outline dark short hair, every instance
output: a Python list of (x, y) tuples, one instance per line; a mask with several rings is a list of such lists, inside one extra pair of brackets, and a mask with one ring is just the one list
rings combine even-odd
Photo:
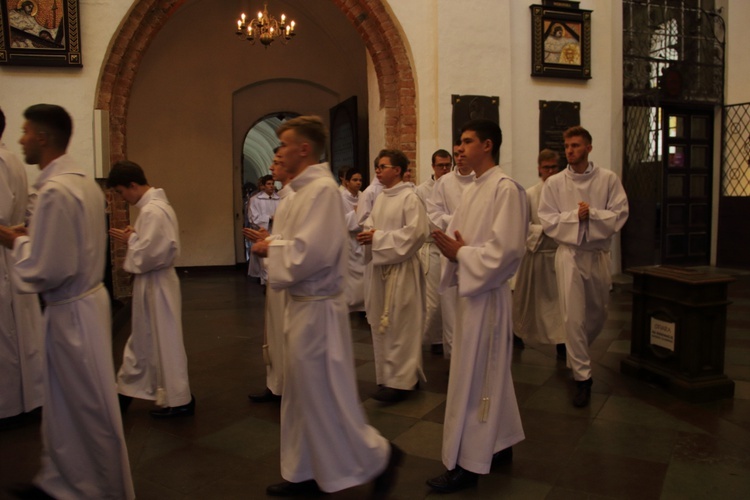
[(502, 143), (502, 132), (500, 126), (493, 121), (485, 119), (476, 119), (468, 122), (462, 127), (461, 132), (462, 134), (467, 131), (474, 131), (481, 142), (489, 140), (492, 142), (492, 155), (496, 162), (498, 161), (499, 155), (499, 150)]
[(106, 181), (107, 188), (113, 188), (117, 186), (122, 186), (129, 187), (131, 183), (134, 183), (143, 186), (148, 185), (148, 183), (143, 170), (137, 163), (127, 160), (123, 160), (115, 163), (112, 167)]
[(395, 149), (382, 149), (379, 153), (374, 162), (376, 167), (379, 161), (379, 160), (385, 157), (389, 159), (393, 166), (400, 167), (400, 177), (404, 178), (403, 177), (407, 170), (409, 165), (409, 160), (403, 152), (399, 150)]
[(36, 104), (26, 109), (24, 113), (24, 118), (29, 121), (45, 129), (50, 136), (52, 141), (55, 146), (63, 149), (67, 148), (73, 130), (72, 119), (65, 109), (57, 105), (45, 104)]
[(0, 109), (0, 136), (1, 138), (3, 134), (5, 129), (6, 123), (5, 116), (1, 108)]
[(581, 126), (573, 126), (564, 131), (563, 136), (564, 139), (568, 139), (572, 137), (582, 137), (589, 143), (587, 144), (592, 144), (592, 137), (590, 133), (586, 129)]
[(269, 181), (273, 181), (273, 176), (269, 174), (270, 175), (265, 175), (260, 178), (258, 182), (259, 186), (263, 186)]
[(544, 161), (549, 161), (553, 160), (559, 163), (560, 156), (558, 152), (550, 149), (544, 149), (538, 154), (537, 164), (540, 165)]
[(361, 175), (361, 172), (355, 167), (351, 167), (346, 171), (345, 176), (345, 180), (350, 181), (354, 175), (359, 174)]
[(452, 158), (452, 154), (447, 151), (443, 149), (439, 149), (432, 154), (431, 160), (431, 164), (434, 165), (437, 157), (441, 157), (443, 158), (445, 157)]

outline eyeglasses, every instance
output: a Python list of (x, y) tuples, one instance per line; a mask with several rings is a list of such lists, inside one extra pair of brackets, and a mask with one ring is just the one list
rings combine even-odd
[(394, 166), (390, 165), (378, 165), (373, 168), (376, 170), (381, 170), (389, 168), (394, 168)]
[(452, 165), (452, 163), (437, 163), (432, 166), (444, 169), (450, 169)]
[(543, 165), (538, 168), (545, 170), (555, 170), (559, 169), (559, 166), (557, 165)]

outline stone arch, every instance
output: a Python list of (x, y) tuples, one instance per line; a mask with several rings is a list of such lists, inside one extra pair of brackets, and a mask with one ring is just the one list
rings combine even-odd
[[(381, 0), (331, 0), (345, 14), (362, 38), (374, 64), (378, 80), (381, 107), (385, 109), (385, 129), (386, 147), (402, 149), (412, 161), (416, 156), (416, 92), (412, 69), (404, 41), (398, 28)], [(97, 93), (96, 108), (110, 111), (110, 151), (112, 162), (126, 158), (126, 119), (131, 90), (143, 56), (154, 37), (185, 0), (139, 0), (133, 6), (114, 38), (104, 63)]]

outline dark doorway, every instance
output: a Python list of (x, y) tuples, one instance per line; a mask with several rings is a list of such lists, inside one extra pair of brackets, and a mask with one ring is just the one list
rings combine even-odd
[(623, 181), (629, 200), (631, 216), (623, 231), (623, 267), (660, 264), (683, 265), (705, 265), (710, 263), (713, 155), (713, 108), (694, 108), (658, 105), (645, 99), (625, 106), (625, 161), (623, 167)]

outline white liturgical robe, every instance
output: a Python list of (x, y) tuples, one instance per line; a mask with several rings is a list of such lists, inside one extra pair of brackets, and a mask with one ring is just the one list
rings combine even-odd
[[(423, 332), (423, 342), (430, 344), (443, 344), (443, 323), (440, 296), (438, 292), (441, 271), (440, 264), (442, 255), (429, 234), (420, 251), (420, 259), (425, 279), (425, 316)], [(436, 183), (433, 177), (416, 187), (416, 193), (426, 208), (426, 203), (432, 192)], [(438, 227), (430, 222), (429, 227), (430, 232)]]
[(348, 278), (346, 284), (346, 298), (350, 311), (365, 311), (364, 303), (365, 283), (364, 277), (365, 269), (365, 251), (362, 245), (357, 242), (356, 237), (362, 228), (358, 223), (356, 208), (359, 201), (363, 193), (360, 192), (355, 196), (345, 189), (341, 193), (345, 216), (345, 221), (349, 234), (349, 249)]
[[(267, 353), (266, 366), (266, 380), (267, 388), (274, 394), (278, 396), (283, 394), (284, 372), (284, 326), (286, 305), (289, 299), (288, 292), (283, 289), (279, 290), (267, 285), (266, 293), (265, 316), (265, 348)], [(287, 183), (278, 193), (280, 199), (276, 210), (271, 234), (271, 238), (278, 239), (283, 239), (285, 235), (285, 223), (288, 217), (288, 208), (295, 193)], [(266, 267), (268, 263), (265, 258), (263, 263)]]
[(374, 178), (368, 187), (361, 193), (357, 206), (357, 220), (359, 225), (363, 226), (370, 214), (374, 205), (375, 200), (384, 188), (382, 183), (376, 178)]
[(516, 271), (524, 252), (528, 217), (525, 191), (498, 167), (493, 167), (475, 180), (468, 188), (448, 227), (448, 235), (458, 230), (467, 244), (459, 249), (456, 262), (447, 262), (442, 276), (441, 288), (458, 285), (457, 320), (452, 354), (444, 424), (442, 460), (448, 470), (454, 469), (457, 464), (473, 473), (484, 474), (489, 472), (493, 454), (523, 440), (524, 434), (511, 376), (512, 341), (511, 294), (508, 281)]
[(41, 293), (47, 305), (44, 313), (45, 325), (46, 365), (44, 379), (44, 407), (42, 425), (43, 446), (40, 471), (32, 482), (51, 496), (61, 499), (97, 498), (106, 499), (132, 499), (134, 495), (116, 388), (112, 353), (110, 299), (102, 283), (105, 266), (107, 240), (104, 197), (101, 188), (73, 163), (69, 156), (64, 155), (51, 162), (42, 170), (37, 182), (38, 198), (29, 227), (29, 235), (15, 239), (12, 255), (16, 261), (17, 276), (15, 282), (20, 292)]
[[(250, 198), (249, 207), (248, 218), (251, 223), (270, 231), (275, 212), (280, 200), (278, 194), (274, 193), (270, 195), (262, 191)], [(262, 285), (266, 283), (267, 277), (267, 271), (256, 255), (251, 254), (248, 269), (248, 275), (259, 278)]]
[[(11, 275), (15, 272), (15, 263), (10, 250), (0, 246), (0, 419), (14, 416), (41, 406), (43, 402), (43, 385), (44, 343), (42, 317), (38, 297), (34, 294), (21, 294), (16, 291)], [(0, 144), (0, 225), (11, 226), (23, 224), (27, 203), (27, 195), (28, 189), (25, 169), (17, 157)]]
[[(443, 231), (447, 230), (448, 225), (460, 202), (464, 191), (473, 181), (475, 176), (473, 172), (463, 176), (457, 169), (444, 175), (437, 180), (433, 189), (425, 204), (428, 216), (432, 225)], [(442, 321), (444, 354), (446, 358), (450, 358), (452, 342), (455, 328), (455, 312), (457, 297), (457, 291), (455, 287), (449, 287), (440, 294)]]
[(515, 289), (513, 296), (513, 321), (515, 333), (525, 341), (546, 344), (559, 344), (565, 342), (565, 331), (559, 306), (555, 267), (556, 242), (544, 233), (538, 215), (538, 207), (544, 182), (540, 182), (526, 190), (530, 214), (530, 221), (526, 244), (526, 251), (516, 276)]
[(428, 236), (428, 221), (424, 207), (411, 185), (400, 182), (393, 187), (385, 189), (376, 200), (371, 213), (364, 226), (365, 230), (375, 229), (372, 240), (371, 251), (369, 292), (366, 296), (367, 317), (372, 329), (377, 384), (395, 389), (412, 390), (422, 372), (422, 358), (421, 345), (425, 310), (424, 279), (418, 252)]
[(374, 428), (368, 425), (358, 397), (348, 310), (343, 294), (348, 255), (348, 238), (341, 198), (328, 165), (324, 163), (309, 166), (289, 183), (295, 193), (285, 217), (284, 238), (271, 240), (268, 252), (269, 282), (272, 288), (287, 290), (290, 295), (284, 327), (286, 341), (284, 387), (281, 410), (281, 474), (286, 481), (299, 482), (314, 479), (323, 491), (333, 492), (369, 482), (386, 468), (390, 445)]
[[(628, 201), (624, 190), (616, 174), (609, 170), (601, 169), (590, 162), (587, 170), (580, 174), (574, 172), (569, 166), (562, 172), (549, 178), (543, 187), (538, 213), (545, 233), (558, 243), (555, 264), (560, 305), (566, 334), (566, 347), (569, 365), (577, 382), (591, 379), (591, 364), (588, 347), (600, 333), (606, 320), (611, 282), (610, 259), (610, 249), (613, 235), (621, 229), (628, 217)], [(589, 204), (589, 218), (581, 222), (578, 217), (579, 204), (582, 200)]]
[(134, 275), (132, 306), (132, 332), (125, 347), (122, 365), (118, 373), (118, 391), (127, 396), (156, 401), (158, 405), (173, 407), (189, 404), (192, 396), (189, 385), (187, 359), (183, 341), (180, 281), (173, 267), (180, 251), (178, 220), (162, 189), (149, 188), (135, 205), (140, 211), (128, 243), (128, 248), (123, 268)]

